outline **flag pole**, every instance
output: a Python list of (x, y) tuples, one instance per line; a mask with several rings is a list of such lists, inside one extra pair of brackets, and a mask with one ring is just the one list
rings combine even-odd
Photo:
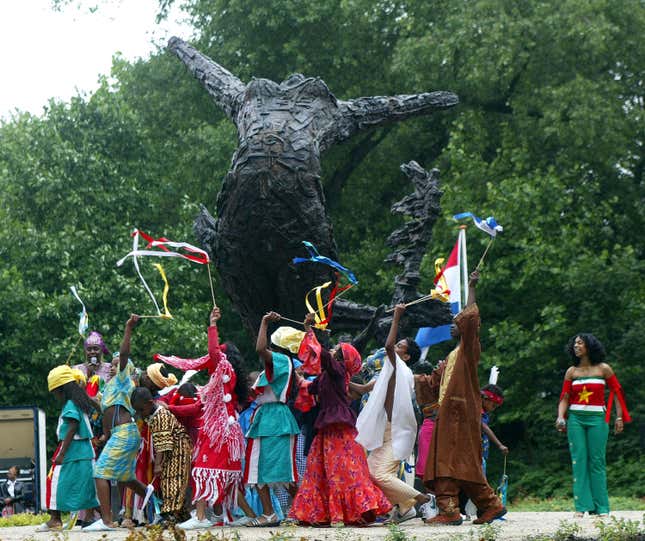
[(483, 263), (484, 259), (488, 252), (492, 244), (495, 239), (495, 237), (491, 237), (489, 242), (480, 260), (475, 269), (477, 271), (479, 270)]
[(74, 344), (72, 349), (65, 363), (67, 365), (69, 365), (71, 359), (79, 343), (83, 337), (84, 336), (80, 335), (79, 336)]
[(210, 267), (210, 261), (206, 264), (207, 266), (208, 274), (211, 293), (213, 305), (214, 309), (217, 305), (216, 304), (214, 293), (214, 290), (212, 277)]
[(466, 284), (468, 283), (468, 264), (467, 259), (466, 236), (467, 225), (459, 225), (459, 250), (458, 254), (461, 267), (460, 294), (460, 301), (459, 312), (468, 302), (468, 289)]

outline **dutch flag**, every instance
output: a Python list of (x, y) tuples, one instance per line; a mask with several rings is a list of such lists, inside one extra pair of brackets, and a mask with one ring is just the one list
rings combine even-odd
[[(462, 303), (466, 303), (468, 299), (462, 297), (462, 290), (465, 297), (467, 294), (467, 288), (462, 288), (462, 284), (467, 284), (467, 266), (465, 229), (460, 229), (458, 238), (442, 271), (442, 274), (445, 279), (447, 287), (450, 291), (449, 298), (452, 313), (455, 315), (461, 311)], [(424, 350), (422, 354), (422, 358), (426, 358), (427, 348), (435, 344), (451, 339), (450, 332), (450, 324), (440, 326), (420, 328), (415, 339), (420, 348)]]

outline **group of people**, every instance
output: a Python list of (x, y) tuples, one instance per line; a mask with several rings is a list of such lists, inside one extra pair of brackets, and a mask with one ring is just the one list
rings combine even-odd
[[(185, 530), (223, 525), (274, 526), (285, 520), (315, 527), (334, 524), (363, 525), (379, 521), (400, 522), (417, 517), (417, 508), (436, 503), (436, 512), (424, 515), (429, 525), (461, 525), (467, 499), (477, 508), (476, 525), (501, 518), (507, 511), (484, 477), (490, 441), (505, 454), (509, 452), (488, 426), (488, 414), (503, 403), (503, 391), (496, 385), (479, 386), (480, 320), (474, 292), (479, 275), (476, 271), (470, 275), (468, 304), (455, 318), (451, 333), (459, 343), (437, 367), (414, 375), (410, 367), (419, 361), (420, 349), (411, 337), (398, 340), (399, 324), (406, 305), (396, 305), (378, 376), (366, 383), (357, 376), (365, 366), (357, 347), (344, 341), (329, 349), (321, 344), (314, 329), (314, 314), (305, 316), (303, 331), (281, 326), (268, 339), (268, 327), (283, 318), (271, 311), (261, 321), (255, 348), (265, 368), (248, 378), (238, 349), (232, 344), (219, 342), (217, 323), (222, 314), (216, 306), (210, 314), (207, 354), (194, 359), (160, 355), (143, 371), (138, 371), (129, 358), (132, 333), (139, 319), (135, 314), (127, 321), (121, 346), (109, 364), (101, 361), (107, 350), (99, 333), (91, 333), (84, 345), (88, 362), (76, 367), (59, 365), (48, 374), (48, 388), (63, 404), (57, 428), (58, 444), (47, 481), (47, 501), (51, 518), (40, 530), (62, 529), (61, 512), (67, 511), (90, 532), (115, 528), (109, 499), (117, 481), (123, 509), (122, 526), (154, 522), (172, 523)], [(595, 418), (602, 409), (588, 408), (589, 398), (604, 381), (617, 393), (616, 411), (628, 416), (620, 387), (607, 364), (596, 364), (598, 355), (591, 351), (588, 335), (579, 335), (571, 348), (578, 365), (568, 370), (559, 408), (558, 429), (566, 429), (567, 410), (575, 477), (576, 510), (607, 513), (606, 480), (599, 475), (599, 451), (588, 460), (580, 458), (587, 452), (583, 439), (600, 448), (606, 433)], [(165, 365), (187, 372), (207, 370), (208, 381), (202, 386), (179, 382)], [(415, 443), (419, 489), (405, 481), (404, 466), (414, 455)], [(288, 511), (279, 502), (280, 497), (292, 499)], [(418, 430), (415, 407), (424, 417)], [(605, 397), (599, 387), (594, 407)], [(605, 496), (595, 494), (604, 481)]]

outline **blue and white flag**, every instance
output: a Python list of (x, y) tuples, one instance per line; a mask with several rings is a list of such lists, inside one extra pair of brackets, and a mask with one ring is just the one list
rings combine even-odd
[(472, 218), (474, 222), (476, 227), (481, 230), (488, 234), (492, 237), (496, 236), (498, 232), (503, 232), (503, 227), (497, 223), (494, 217), (490, 216), (484, 220), (476, 216), (470, 212), (463, 212), (453, 216), (453, 219), (458, 220), (466, 218)]

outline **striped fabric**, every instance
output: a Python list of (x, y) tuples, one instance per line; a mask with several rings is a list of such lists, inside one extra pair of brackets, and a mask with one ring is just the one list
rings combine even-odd
[(569, 408), (571, 411), (598, 412), (605, 412), (605, 380), (602, 378), (580, 378), (572, 381), (572, 388)]

